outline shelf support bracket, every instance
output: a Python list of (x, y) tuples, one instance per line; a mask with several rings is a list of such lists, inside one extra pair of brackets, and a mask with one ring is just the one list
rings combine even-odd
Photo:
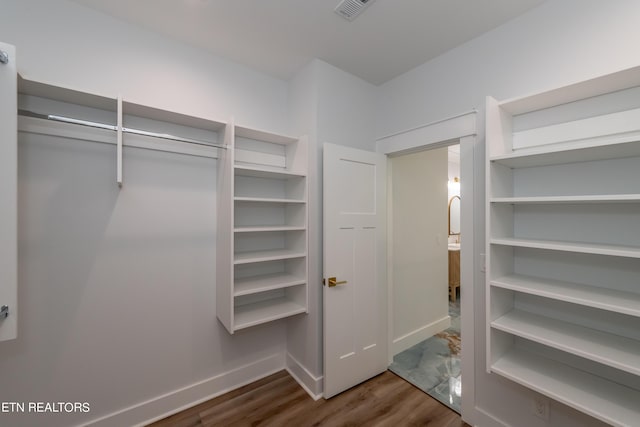
[(117, 155), (116, 164), (116, 181), (119, 188), (121, 188), (123, 184), (123, 141), (123, 119), (122, 96), (118, 94), (117, 101), (117, 140), (116, 157)]

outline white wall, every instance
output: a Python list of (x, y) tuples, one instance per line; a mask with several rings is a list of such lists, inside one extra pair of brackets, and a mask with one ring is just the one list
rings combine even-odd
[(225, 121), (233, 114), (237, 125), (285, 133), (289, 132), (287, 103), (288, 87), (286, 82), (218, 57), (152, 32), (146, 31), (93, 10), (65, 0), (4, 0), (2, 4), (2, 24), (0, 28), (0, 40), (17, 46), (19, 72), (30, 79), (46, 81), (54, 84), (112, 96), (119, 93), (129, 101)]
[(488, 95), (501, 99), (530, 94), (634, 66), (640, 62), (640, 50), (636, 49), (640, 28), (636, 25), (640, 11), (640, 3), (634, 0), (548, 0), (544, 4), (496, 29), (432, 60), (382, 85), (378, 107), (377, 136), (387, 135), (477, 108), (484, 111), (484, 97)]
[[(460, 177), (460, 158), (459, 145), (457, 145), (457, 151), (451, 151), (452, 147), (449, 147), (448, 156), (448, 180), (452, 182), (455, 177)], [(455, 194), (459, 195), (459, 191), (453, 194), (449, 194), (449, 198), (450, 197)]]
[(318, 90), (318, 140), (320, 144), (326, 142), (371, 151), (375, 151), (375, 128), (377, 93), (377, 87), (353, 75), (343, 71), (323, 61), (315, 60), (314, 62), (317, 68)]
[[(167, 401), (135, 416), (155, 415), (255, 377), (285, 364), (286, 322), (275, 322), (230, 336), (215, 317), (216, 160), (130, 149), (125, 150), (125, 186), (119, 191), (113, 182), (113, 147), (89, 143), (34, 140), (21, 136), (19, 164), (19, 278), (20, 327), (18, 340), (0, 344), (0, 401), (87, 401), (92, 405), (90, 414), (48, 415), (46, 424), (53, 427), (85, 422), (168, 393)], [(91, 92), (122, 95), (129, 100), (224, 121), (233, 114), (239, 124), (288, 134), (288, 83), (279, 80), (134, 27), (66, 1), (10, 0), (2, 2), (0, 40), (17, 45), (19, 71), (28, 77)], [(40, 416), (10, 416), (2, 413), (1, 425), (29, 426), (44, 422)], [(173, 399), (171, 393), (194, 384), (194, 388), (177, 394), (187, 400)], [(117, 418), (110, 425), (131, 425), (134, 421)], [(247, 365), (254, 368), (234, 371)]]
[(287, 321), (287, 349), (289, 356), (294, 358), (296, 363), (287, 363), (292, 373), (305, 383), (313, 395), (322, 394), (322, 287), (321, 283), (322, 273), (322, 238), (321, 229), (322, 207), (321, 176), (317, 172), (321, 170), (322, 158), (318, 144), (318, 83), (316, 61), (312, 62), (298, 72), (290, 82), (289, 103), (289, 111), (293, 135), (307, 135), (309, 143), (309, 172), (308, 176), (309, 194), (308, 204), (309, 216), (309, 314), (305, 316), (297, 316)]
[(393, 322), (393, 351), (394, 355), (449, 327), (448, 302), (447, 204), (447, 147), (390, 158), (391, 187), (389, 197), (392, 222), (392, 240), (391, 249), (393, 256), (392, 274)]
[(480, 141), (476, 150), (474, 184), (477, 197), (474, 210), (474, 222), (478, 228), (474, 253), (476, 292), (475, 310), (476, 364), (476, 396), (478, 409), (477, 425), (495, 425), (488, 415), (506, 424), (524, 427), (544, 426), (581, 427), (602, 424), (561, 405), (552, 403), (549, 424), (531, 415), (531, 393), (514, 383), (485, 373), (485, 339), (484, 274), (480, 273), (480, 253), (484, 252), (484, 99), (487, 94), (500, 99), (524, 95), (637, 65), (640, 61), (640, 51), (636, 48), (640, 36), (640, 3), (633, 0), (550, 0), (532, 11), (417, 68), (382, 85), (378, 107), (377, 135), (386, 135), (476, 108), (480, 111), (478, 131)]
[(309, 177), (310, 193), (309, 197), (310, 261), (309, 278), (310, 312), (308, 316), (291, 319), (288, 323), (288, 338), (287, 347), (289, 354), (308, 371), (297, 375), (306, 374), (308, 384), (315, 382), (319, 393), (321, 389), (321, 381), (323, 373), (322, 320), (322, 181), (322, 145), (326, 142), (369, 150), (373, 150), (375, 142), (374, 133), (375, 107), (377, 92), (377, 87), (316, 58), (306, 67), (299, 71), (291, 82), (290, 89), (290, 116), (295, 133), (309, 135), (310, 147), (310, 162)]

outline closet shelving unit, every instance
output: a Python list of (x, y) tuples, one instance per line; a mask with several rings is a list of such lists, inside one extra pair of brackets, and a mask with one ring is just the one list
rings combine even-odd
[[(167, 110), (124, 100), (119, 96), (108, 96), (89, 93), (33, 80), (19, 76), (18, 81), (19, 102), (18, 107), (21, 120), (28, 122), (32, 131), (69, 138), (116, 145), (116, 181), (121, 187), (123, 183), (123, 159), (124, 147), (138, 148), (212, 158), (218, 158), (220, 148), (224, 148), (220, 142), (221, 135), (227, 132), (227, 125), (223, 122)], [(38, 120), (50, 121), (46, 125)], [(85, 129), (92, 128), (89, 135)]]
[(637, 426), (640, 414), (640, 216), (640, 72), (638, 67), (536, 95), (501, 102), (487, 98), (487, 212), (487, 369), (614, 426)]
[(31, 132), (115, 145), (116, 168), (114, 176), (121, 187), (127, 176), (123, 173), (124, 147), (131, 147), (218, 159), (217, 270), (216, 284), (217, 316), (230, 333), (252, 326), (298, 314), (308, 312), (307, 272), (308, 268), (307, 139), (278, 135), (234, 125), (232, 120), (226, 123), (128, 101), (119, 96), (97, 95), (19, 77), (19, 113), (22, 125)]
[(302, 313), (308, 313), (308, 298), (307, 281), (308, 262), (307, 155), (307, 143), (305, 139), (282, 136), (238, 126), (234, 126), (226, 141), (229, 148), (222, 156), (218, 176), (220, 203), (218, 220), (217, 293), (217, 316), (230, 333), (249, 327)]

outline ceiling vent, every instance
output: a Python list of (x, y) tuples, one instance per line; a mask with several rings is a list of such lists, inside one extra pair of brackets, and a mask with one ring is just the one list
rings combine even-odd
[(335, 12), (349, 21), (352, 21), (363, 12), (365, 8), (376, 0), (342, 0), (334, 10)]

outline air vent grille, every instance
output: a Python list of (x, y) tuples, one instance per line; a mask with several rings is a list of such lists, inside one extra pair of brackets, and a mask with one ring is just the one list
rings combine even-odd
[(342, 0), (338, 6), (333, 10), (338, 14), (348, 20), (351, 21), (361, 14), (367, 6), (374, 2), (374, 0)]

